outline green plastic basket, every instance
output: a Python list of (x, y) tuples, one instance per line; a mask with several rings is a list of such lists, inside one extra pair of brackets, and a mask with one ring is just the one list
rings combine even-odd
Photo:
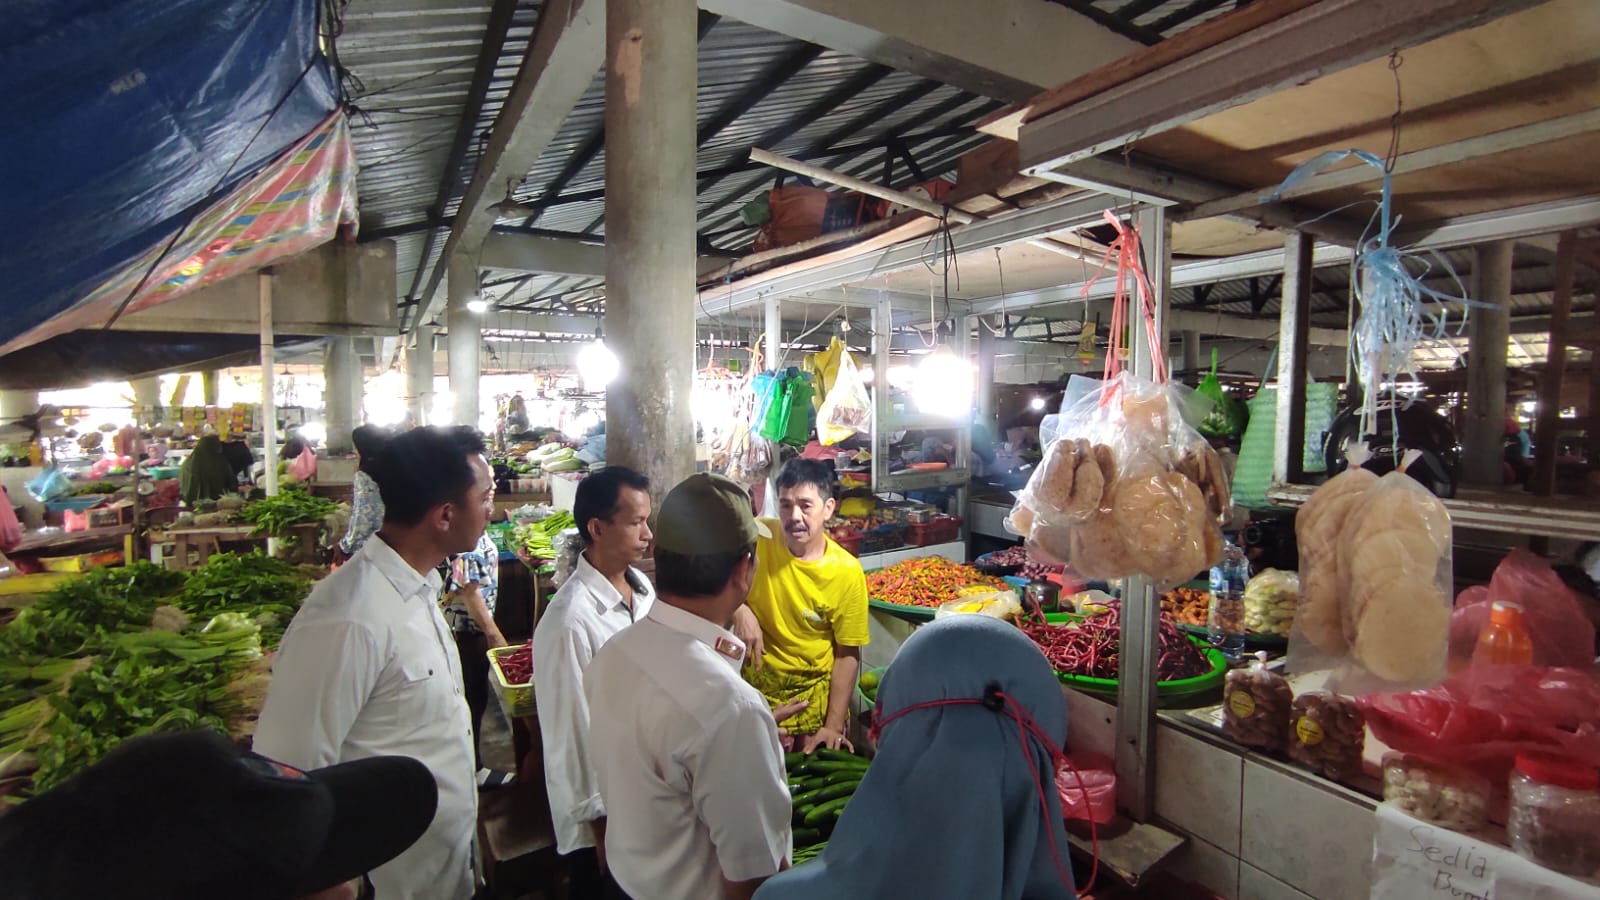
[[(1157, 695), (1161, 698), (1170, 699), (1198, 694), (1217, 689), (1223, 685), (1229, 667), (1227, 657), (1219, 650), (1211, 647), (1205, 642), (1190, 635), (1190, 641), (1200, 648), (1212, 667), (1210, 672), (1191, 678), (1157, 682)], [(1118, 690), (1118, 680), (1056, 672), (1061, 684), (1090, 693), (1115, 695)]]

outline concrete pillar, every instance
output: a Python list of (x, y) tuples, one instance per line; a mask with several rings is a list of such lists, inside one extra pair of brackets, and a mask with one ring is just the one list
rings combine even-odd
[(0, 424), (9, 424), (25, 416), (31, 415), (37, 411), (39, 405), (37, 392), (24, 390), (2, 390), (0, 394)]
[(219, 373), (217, 369), (202, 371), (203, 404), (209, 406), (215, 406), (219, 404), (220, 391), (219, 386)]
[(158, 376), (131, 380), (129, 384), (133, 391), (136, 405), (142, 408), (140, 425), (152, 424), (161, 421), (162, 399), (160, 393), (160, 382)]
[(448, 263), (447, 350), (450, 391), (454, 396), (454, 408), (451, 424), (480, 427), (479, 392), (481, 329), (481, 315), (468, 308), (468, 304), (478, 297), (478, 282), (476, 266), (471, 259), (457, 254)]
[(609, 386), (607, 400), (608, 463), (632, 467), (648, 475), (658, 497), (695, 470), (694, 437), (690, 403), (694, 368), (695, 310), (695, 201), (697, 16), (695, 0), (606, 0), (606, 309), (606, 339), (621, 363), (619, 377)]
[(413, 342), (407, 347), (406, 361), (408, 406), (413, 423), (419, 426), (426, 424), (433, 400), (433, 384), (435, 373), (434, 349), (435, 331), (432, 326), (420, 325), (413, 332)]
[(327, 344), (324, 362), (324, 423), (326, 430), (326, 450), (331, 454), (344, 454), (354, 450), (350, 434), (359, 422), (362, 390), (362, 370), (352, 337), (333, 337)]
[(1191, 372), (1198, 370), (1202, 367), (1201, 358), (1200, 333), (1197, 331), (1187, 330), (1182, 332), (1182, 369)]
[(976, 404), (978, 421), (990, 429), (999, 441), (996, 411), (995, 367), (998, 338), (991, 330), (989, 317), (973, 319), (977, 324), (977, 387)]
[(1471, 309), (1468, 327), (1468, 389), (1463, 461), (1463, 480), (1468, 484), (1498, 486), (1503, 482), (1503, 448), (1506, 413), (1506, 368), (1509, 338), (1509, 307), (1512, 284), (1512, 263), (1513, 241), (1499, 241), (1474, 247), (1473, 273), (1476, 286), (1474, 299), (1489, 305)]

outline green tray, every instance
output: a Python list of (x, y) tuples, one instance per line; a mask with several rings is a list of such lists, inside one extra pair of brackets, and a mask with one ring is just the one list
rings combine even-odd
[(937, 611), (937, 607), (929, 607), (909, 606), (890, 603), (874, 599), (869, 599), (869, 607), (878, 609), (910, 622), (925, 622), (932, 621)]
[[(859, 677), (854, 689), (855, 695), (861, 703), (863, 707), (870, 710), (875, 706), (875, 699), (865, 694), (860, 688)], [(881, 690), (881, 680), (888, 667), (883, 666), (864, 670), (861, 674), (872, 672), (877, 674), (880, 680), (879, 687)]]
[[(1226, 656), (1222, 652), (1191, 636), (1190, 640), (1200, 647), (1213, 668), (1208, 673), (1190, 678), (1157, 682), (1157, 697), (1170, 699), (1198, 694), (1220, 688), (1224, 683), (1229, 666)], [(1057, 676), (1062, 684), (1090, 693), (1116, 695), (1118, 688), (1118, 680), (1108, 679), (1057, 672)]]

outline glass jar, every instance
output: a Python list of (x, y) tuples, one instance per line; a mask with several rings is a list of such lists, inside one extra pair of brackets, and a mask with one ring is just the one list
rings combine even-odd
[(1470, 833), (1482, 829), (1486, 823), (1491, 794), (1490, 782), (1472, 770), (1439, 762), (1414, 754), (1390, 751), (1383, 758), (1383, 794), (1384, 802), (1416, 818), (1436, 824), (1457, 832)]
[(1511, 778), (1511, 805), (1507, 828), (1513, 849), (1520, 855), (1552, 870), (1581, 878), (1600, 878), (1600, 772), (1591, 766), (1564, 758), (1540, 754), (1519, 754)]

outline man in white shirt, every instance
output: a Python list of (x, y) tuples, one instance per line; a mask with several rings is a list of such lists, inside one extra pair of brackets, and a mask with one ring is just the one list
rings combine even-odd
[(579, 482), (572, 511), (584, 546), (573, 571), (539, 619), (533, 638), (534, 679), (545, 766), (544, 775), (559, 852), (567, 858), (572, 895), (582, 900), (616, 894), (602, 863), (606, 811), (599, 792), (589, 748), (590, 711), (584, 692), (584, 674), (596, 652), (614, 635), (648, 613), (654, 595), (647, 579), (634, 565), (650, 550), (650, 481), (642, 474), (624, 467), (609, 466)]
[(384, 525), (345, 565), (318, 584), (284, 635), (255, 737), (254, 749), (263, 755), (306, 770), (374, 756), (405, 755), (427, 764), (438, 785), (438, 806), (427, 832), (409, 849), (370, 874), (378, 897), (388, 900), (468, 900), (477, 888), (473, 849), (477, 804), (472, 734), (457, 647), (436, 602), (442, 584), (436, 570), (449, 554), (472, 550), (492, 514), (493, 480), (481, 439), (471, 428), (419, 428), (396, 437), (381, 454), (374, 474), (385, 506)]
[(656, 523), (655, 575), (658, 597), (647, 616), (606, 642), (590, 663), (585, 680), (591, 718), (590, 745), (608, 822), (605, 832), (606, 859), (617, 882), (630, 896), (652, 900), (704, 900), (709, 897), (750, 898), (762, 881), (787, 866), (792, 844), (791, 808), (777, 726), (764, 698), (739, 677), (746, 648), (728, 628), (735, 610), (744, 602), (754, 576), (756, 539), (766, 532), (753, 518), (749, 496), (737, 484), (720, 476), (699, 474), (677, 485), (663, 500)]

